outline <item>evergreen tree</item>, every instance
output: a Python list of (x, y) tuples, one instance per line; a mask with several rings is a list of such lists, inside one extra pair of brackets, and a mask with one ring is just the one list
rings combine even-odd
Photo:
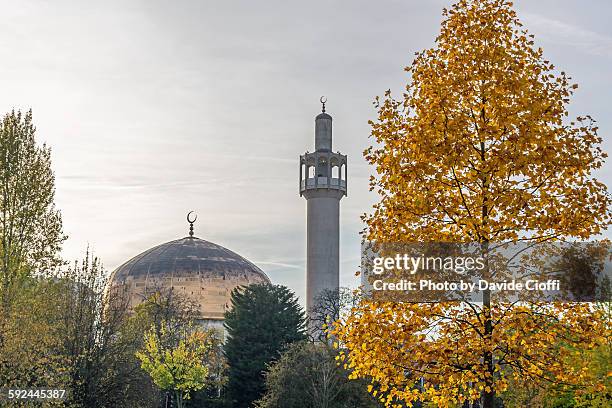
[(264, 391), (264, 372), (268, 364), (277, 359), (281, 351), (291, 343), (305, 339), (305, 320), (303, 311), (296, 297), (287, 287), (268, 284), (257, 284), (232, 291), (232, 308), (225, 316), (225, 324), (228, 336), (225, 348), (229, 369), (228, 396), (236, 408), (250, 407), (252, 402), (260, 398)]

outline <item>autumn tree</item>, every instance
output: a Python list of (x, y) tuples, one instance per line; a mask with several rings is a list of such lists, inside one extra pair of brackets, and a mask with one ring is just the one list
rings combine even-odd
[(62, 404), (71, 407), (126, 407), (135, 408), (151, 406), (159, 400), (157, 390), (150, 386), (134, 354), (142, 340), (142, 329), (136, 331), (126, 312), (127, 298), (122, 304), (117, 300), (106, 308), (103, 291), (106, 285), (107, 275), (99, 260), (87, 252), (82, 261), (63, 267), (51, 276), (22, 277), (18, 290), (11, 295), (10, 306), (5, 313), (0, 313), (0, 323), (3, 329), (3, 340), (0, 344), (0, 387), (12, 387), (16, 388), (33, 387), (66, 389), (70, 390)]
[(64, 370), (69, 377), (65, 387), (71, 390), (65, 403), (69, 406), (94, 408), (111, 406), (118, 407), (138, 407), (147, 401), (142, 372), (134, 356), (138, 346), (136, 338), (142, 338), (142, 330), (135, 334), (129, 330), (127, 307), (127, 297), (116, 296), (110, 304), (106, 303), (105, 290), (108, 283), (108, 274), (103, 267), (101, 261), (88, 250), (82, 260), (61, 271), (52, 279), (61, 291), (59, 296), (52, 301), (59, 306), (59, 338), (62, 344), (59, 355), (63, 356), (65, 363)]
[(26, 277), (20, 285), (20, 290), (14, 293), (11, 299), (11, 307), (4, 310), (0, 315), (0, 323), (2, 339), (0, 343), (0, 387), (22, 388), (27, 387), (64, 388), (69, 382), (69, 375), (66, 368), (69, 364), (69, 360), (63, 352), (62, 332), (63, 328), (60, 323), (62, 312), (61, 303), (57, 301), (64, 293), (61, 286), (56, 282)]
[[(493, 242), (519, 242), (538, 243), (561, 239), (587, 239), (605, 230), (610, 223), (610, 197), (605, 186), (591, 175), (605, 160), (596, 123), (588, 116), (569, 120), (567, 107), (576, 86), (564, 72), (557, 72), (519, 20), (508, 0), (461, 0), (443, 13), (444, 19), (434, 47), (418, 53), (408, 71), (412, 77), (401, 100), (394, 99), (389, 91), (377, 101), (378, 119), (371, 122), (374, 145), (365, 151), (365, 158), (377, 169), (370, 186), (381, 196), (372, 213), (366, 217), (365, 239), (376, 242), (473, 242), (486, 249)], [(506, 389), (510, 376), (514, 381), (574, 387), (597, 380), (585, 378), (581, 365), (570, 366), (564, 363), (572, 353), (577, 357), (600, 345), (607, 332), (602, 315), (587, 304), (537, 304), (495, 303), (485, 291), (483, 302), (418, 304), (364, 301), (334, 332), (342, 341), (346, 362), (355, 376), (372, 378), (371, 391), (390, 407), (426, 400), (443, 407), (479, 400), (484, 408), (493, 408), (496, 396)]]
[(144, 348), (136, 353), (141, 362), (142, 369), (150, 375), (154, 383), (162, 390), (172, 391), (177, 408), (185, 408), (185, 400), (189, 399), (192, 392), (203, 389), (211, 379), (212, 368), (217, 365), (217, 360), (220, 355), (221, 340), (214, 330), (208, 330), (187, 326), (182, 327), (176, 343), (167, 340), (167, 336), (173, 339), (177, 338), (177, 332), (171, 333), (168, 325), (162, 323), (160, 330), (153, 326), (145, 335), (145, 341)]
[(12, 111), (4, 116), (0, 122), (0, 386), (61, 386), (66, 379), (64, 369), (66, 361), (61, 353), (61, 326), (56, 323), (61, 313), (61, 305), (56, 301), (61, 295), (61, 288), (53, 281), (36, 279), (35, 275), (52, 270), (61, 263), (59, 255), (60, 246), (65, 238), (62, 232), (61, 216), (54, 206), (54, 176), (51, 168), (50, 151), (46, 146), (37, 144), (31, 112)]
[[(607, 339), (596, 347), (586, 352), (571, 353), (563, 363), (567, 367), (578, 367), (581, 371), (581, 375), (588, 380), (584, 382), (586, 387), (576, 388), (567, 388), (553, 383), (547, 384), (527, 383), (523, 381), (515, 381), (510, 377), (508, 387), (502, 395), (505, 408), (541, 407), (546, 408), (560, 408), (564, 407), (581, 408), (604, 408), (610, 406), (612, 399), (612, 375), (610, 375), (610, 361), (612, 361), (612, 336)], [(599, 310), (607, 316), (608, 321), (610, 321), (610, 302), (598, 304)]]
[[(143, 372), (141, 368), (141, 360), (136, 357), (135, 352), (145, 350), (146, 338), (143, 334), (151, 331), (155, 333), (158, 348), (173, 350), (185, 336), (186, 328), (197, 325), (198, 314), (194, 303), (190, 301), (173, 289), (159, 287), (155, 285), (145, 291), (143, 301), (135, 307), (126, 323), (121, 328), (121, 338), (133, 344), (132, 353), (133, 361), (127, 361), (125, 366), (133, 367), (135, 362), (139, 372)], [(159, 401), (170, 401), (174, 394), (174, 390), (168, 389), (161, 389), (153, 380), (152, 376), (145, 373), (145, 378), (138, 384), (133, 385), (139, 392), (149, 400), (145, 406), (159, 404)], [(225, 380), (224, 371), (225, 362), (220, 350), (214, 357), (214, 363), (211, 367), (210, 378), (207, 378), (206, 386), (219, 389)], [(123, 302), (124, 290), (120, 289), (107, 292), (116, 300), (109, 299), (108, 304), (113, 305), (117, 300), (119, 304), (113, 307), (120, 309)], [(203, 391), (190, 392), (190, 403), (193, 402), (191, 396), (199, 397)]]
[(66, 239), (63, 233), (61, 215), (54, 205), (55, 181), (51, 165), (50, 148), (36, 143), (31, 110), (24, 114), (19, 111), (13, 111), (4, 116), (0, 124), (0, 293), (4, 304), (9, 289), (19, 278), (35, 272), (48, 272), (60, 263), (59, 252), (61, 243)]

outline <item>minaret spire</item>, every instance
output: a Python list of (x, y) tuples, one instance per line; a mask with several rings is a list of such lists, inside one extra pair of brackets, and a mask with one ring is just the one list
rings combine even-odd
[(332, 118), (326, 111), (326, 104), (327, 100), (323, 97), (321, 97), (322, 109), (322, 113), (318, 114), (315, 119), (315, 151), (324, 151), (331, 152), (332, 148)]

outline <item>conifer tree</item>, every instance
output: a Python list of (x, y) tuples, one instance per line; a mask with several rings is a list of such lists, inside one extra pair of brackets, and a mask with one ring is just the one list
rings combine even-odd
[(264, 373), (268, 364), (277, 359), (282, 351), (291, 343), (305, 339), (305, 317), (296, 297), (287, 287), (268, 284), (256, 284), (235, 289), (231, 294), (232, 308), (225, 314), (225, 323), (228, 338), (225, 347), (228, 366), (228, 396), (236, 408), (249, 408), (253, 402), (261, 397), (264, 391)]

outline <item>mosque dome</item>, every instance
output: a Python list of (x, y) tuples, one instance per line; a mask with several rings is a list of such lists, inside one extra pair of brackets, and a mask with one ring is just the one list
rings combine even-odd
[(198, 307), (201, 320), (223, 320), (224, 312), (230, 307), (230, 294), (235, 287), (258, 283), (270, 283), (269, 279), (263, 271), (251, 262), (232, 251), (214, 243), (190, 235), (190, 236), (161, 244), (143, 252), (124, 263), (113, 272), (109, 283), (112, 291), (121, 288), (127, 293), (130, 309), (134, 308), (151, 294), (161, 290), (172, 290)]

